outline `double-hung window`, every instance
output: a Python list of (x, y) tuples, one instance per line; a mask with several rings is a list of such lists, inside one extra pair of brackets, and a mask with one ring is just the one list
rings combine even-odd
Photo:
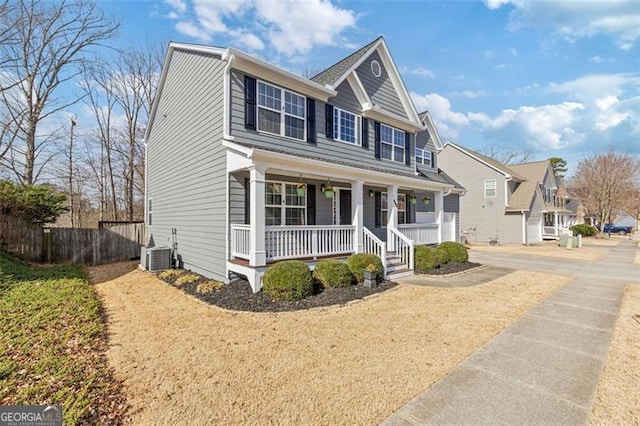
[(333, 110), (334, 139), (340, 141), (357, 145), (360, 145), (359, 135), (360, 121), (360, 117), (347, 111), (334, 107)]
[(297, 184), (274, 182), (267, 182), (265, 186), (265, 224), (268, 226), (293, 225), (304, 225), (306, 214), (306, 195), (298, 195), (296, 190)]
[(383, 124), (380, 124), (381, 158), (403, 163), (405, 162), (405, 132)]
[(484, 193), (485, 198), (495, 198), (496, 196), (496, 180), (494, 179), (484, 180)]
[(305, 140), (305, 119), (306, 99), (305, 97), (269, 84), (259, 80), (258, 85), (258, 130), (301, 140)]
[(416, 159), (416, 163), (425, 165), (429, 167), (433, 167), (433, 152), (425, 149), (421, 149), (417, 148), (415, 150)]
[[(397, 212), (398, 220), (398, 224), (402, 224), (406, 223), (406, 202), (407, 196), (403, 193), (398, 193)], [(388, 220), (388, 195), (385, 191), (381, 193), (380, 214), (380, 224), (385, 228)]]

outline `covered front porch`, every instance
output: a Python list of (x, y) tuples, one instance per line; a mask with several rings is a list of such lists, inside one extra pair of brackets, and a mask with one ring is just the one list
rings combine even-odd
[[(452, 186), (409, 175), (397, 175), (329, 164), (324, 162), (283, 155), (272, 157), (270, 152), (261, 151), (267, 158), (254, 155), (251, 159), (230, 149), (227, 154), (229, 184), (229, 225), (228, 270), (247, 276), (255, 292), (261, 288), (261, 275), (269, 263), (287, 259), (301, 259), (311, 261), (327, 257), (347, 256), (353, 253), (371, 253), (380, 257), (385, 268), (384, 277), (412, 274), (414, 246), (418, 244), (436, 244), (445, 240), (455, 240), (455, 213), (443, 213), (443, 199)], [(292, 157), (297, 161), (285, 161)]]
[(543, 214), (543, 227), (542, 234), (543, 240), (549, 240), (558, 239), (562, 236), (571, 236), (574, 234), (568, 228), (573, 225), (569, 220), (568, 211), (562, 210), (555, 210), (551, 211), (548, 211)]

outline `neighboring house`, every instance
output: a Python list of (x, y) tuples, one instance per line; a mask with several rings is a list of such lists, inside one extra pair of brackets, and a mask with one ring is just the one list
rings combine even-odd
[[(556, 183), (549, 161), (509, 166), (469, 149), (447, 141), (438, 157), (440, 168), (466, 189), (466, 195), (460, 199), (460, 228), (465, 239), (471, 243), (515, 243), (530, 244), (540, 242), (545, 238), (555, 238), (564, 231), (553, 214), (564, 212), (564, 208), (554, 206)], [(556, 225), (552, 228), (544, 226), (550, 222), (549, 214)]]
[(556, 197), (564, 200), (564, 208), (568, 211), (562, 215), (560, 221), (563, 226), (568, 228), (575, 225), (584, 223), (586, 212), (584, 207), (579, 198), (571, 195), (566, 187), (565, 183), (563, 181), (559, 183), (559, 187), (556, 193)]
[[(436, 168), (436, 152), (443, 148), (428, 115), (418, 115), (383, 39), (379, 38), (309, 80), (234, 49), (170, 43), (146, 136), (146, 219), (149, 237), (157, 246), (177, 244), (177, 255), (188, 269), (225, 282), (234, 274), (246, 276), (255, 292), (261, 288), (261, 277), (269, 263), (283, 259), (302, 259), (310, 261), (327, 256), (343, 256), (360, 251), (381, 255), (387, 276), (397, 276), (413, 273), (413, 244), (433, 244), (456, 237), (458, 197), (464, 190)], [(445, 205), (452, 214), (445, 214)]]

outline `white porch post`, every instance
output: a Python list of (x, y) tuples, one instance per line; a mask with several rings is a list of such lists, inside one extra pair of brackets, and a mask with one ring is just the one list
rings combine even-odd
[[(387, 209), (388, 213), (387, 222), (387, 244), (393, 241), (393, 236), (390, 227), (397, 228), (398, 224), (397, 204), (398, 192), (399, 187), (396, 185), (392, 185), (387, 187)], [(395, 247), (387, 246), (391, 251), (395, 251)]]
[(249, 262), (250, 266), (262, 266), (266, 265), (265, 237), (265, 168), (261, 166), (253, 166), (249, 167), (250, 173), (250, 243)]
[(354, 244), (354, 249), (356, 253), (361, 253), (364, 251), (363, 240), (363, 200), (364, 198), (363, 181), (353, 181), (351, 184), (351, 192), (352, 210), (353, 218), (352, 223), (355, 227)]
[(438, 244), (443, 241), (442, 231), (443, 225), (443, 191), (439, 191), (434, 193), (434, 208), (436, 217), (436, 221), (438, 225), (437, 237)]
[(556, 212), (554, 212), (554, 234), (557, 238), (558, 234), (558, 213)]

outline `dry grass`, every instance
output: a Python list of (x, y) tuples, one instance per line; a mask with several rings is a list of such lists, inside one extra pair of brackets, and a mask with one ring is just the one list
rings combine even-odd
[(583, 244), (595, 245), (611, 247), (612, 246), (617, 246), (621, 241), (623, 237), (616, 236), (606, 237), (595, 236), (593, 237), (583, 237)]
[(619, 317), (614, 331), (608, 356), (603, 373), (600, 379), (591, 417), (590, 423), (596, 425), (640, 425), (640, 338), (640, 286), (629, 284), (626, 289)]
[(516, 245), (502, 245), (498, 246), (476, 245), (471, 245), (471, 250), (494, 253), (503, 253), (520, 254), (568, 259), (595, 261), (604, 253), (606, 249), (602, 248), (585, 247), (570, 249), (559, 247), (556, 242), (546, 242), (541, 244), (532, 246)]
[(182, 269), (168, 269), (163, 271), (158, 274), (158, 278), (162, 280), (166, 280), (166, 279), (174, 277), (178, 277), (186, 273), (186, 271)]
[(369, 424), (380, 422), (419, 393), (429, 387), (503, 329), (568, 281), (568, 277), (528, 272), (517, 272), (481, 286), (449, 289), (407, 286), (346, 306), (277, 314), (227, 312), (202, 303), (169, 286), (160, 283), (153, 275), (138, 270), (97, 286), (109, 316), (110, 345), (109, 360), (128, 386), (131, 422), (138, 424)]
[(181, 275), (176, 279), (174, 284), (179, 287), (184, 285), (198, 281), (200, 278), (200, 276), (195, 274), (190, 274), (186, 273), (188, 274)]
[(634, 261), (634, 264), (640, 265), (640, 251), (636, 253)]

